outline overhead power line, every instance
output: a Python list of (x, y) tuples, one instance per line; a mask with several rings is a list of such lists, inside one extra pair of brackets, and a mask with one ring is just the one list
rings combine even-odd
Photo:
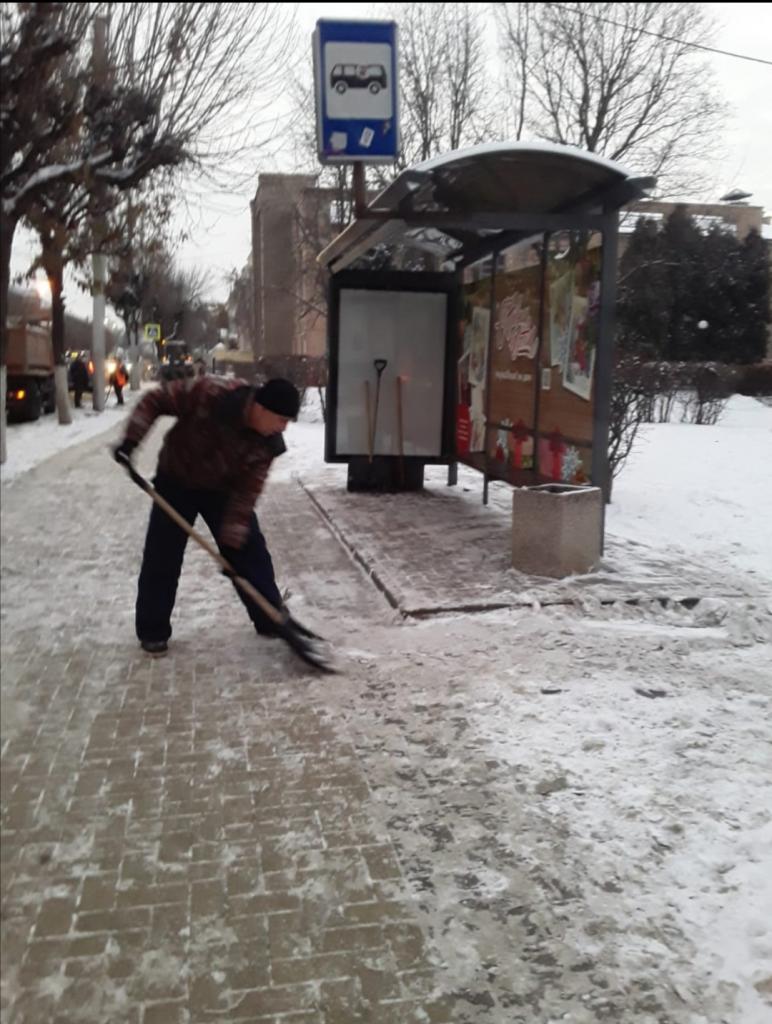
[[(732, 52), (697, 43), (691, 42), (671, 36), (644, 29), (637, 29), (643, 34), (696, 49), (720, 55), (765, 65), (772, 66), (772, 60)], [(591, 17), (597, 20), (622, 28), (630, 28), (623, 23), (589, 11), (559, 3), (553, 3), (548, 5), (576, 14)]]

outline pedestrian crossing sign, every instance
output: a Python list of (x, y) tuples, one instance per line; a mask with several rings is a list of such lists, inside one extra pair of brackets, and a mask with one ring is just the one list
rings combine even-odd
[(146, 323), (144, 326), (144, 341), (157, 342), (161, 339), (161, 325), (156, 323)]

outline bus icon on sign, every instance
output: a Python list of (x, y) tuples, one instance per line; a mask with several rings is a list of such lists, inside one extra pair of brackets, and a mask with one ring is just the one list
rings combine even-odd
[(363, 65), (349, 64), (336, 64), (333, 68), (330, 75), (330, 84), (333, 89), (340, 94), (344, 94), (349, 89), (367, 89), (371, 94), (376, 95), (387, 86), (387, 76), (385, 67), (381, 64), (367, 64)]

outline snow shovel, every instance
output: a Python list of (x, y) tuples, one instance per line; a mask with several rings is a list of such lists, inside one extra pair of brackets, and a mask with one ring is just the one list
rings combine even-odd
[(379, 358), (374, 360), (374, 365), (377, 375), (377, 380), (372, 425), (370, 451), (370, 461), (372, 461), (372, 455), (374, 451), (377, 426), (378, 409), (382, 375), (387, 365), (387, 360)]
[(149, 482), (137, 472), (127, 456), (121, 460), (133, 481), (183, 530), (218, 563), (223, 573), (256, 604), (263, 614), (270, 619), (276, 632), (302, 660), (325, 673), (335, 674), (335, 670), (329, 660), (318, 647), (321, 638), (298, 622), (285, 610), (277, 609), (247, 580), (237, 574), (230, 564), (213, 545), (197, 532), (177, 510), (157, 492)]

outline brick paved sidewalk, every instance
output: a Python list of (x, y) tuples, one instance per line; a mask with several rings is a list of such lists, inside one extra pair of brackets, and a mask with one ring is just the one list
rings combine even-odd
[[(295, 615), (339, 641), (344, 671), (338, 677), (314, 676), (279, 642), (258, 642), (232, 589), (197, 548), (190, 548), (180, 586), (171, 657), (155, 662), (137, 652), (132, 620), (136, 575), (149, 502), (109, 459), (106, 438), (61, 454), (3, 491), (2, 646), (3, 747), (2, 956), (4, 1024), (237, 1022), (340, 1024), (514, 1024), (750, 1020), (742, 1009), (770, 992), (766, 974), (754, 981), (716, 952), (726, 921), (750, 919), (748, 887), (716, 874), (702, 855), (709, 835), (722, 865), (743, 863), (748, 838), (767, 820), (770, 606), (763, 600), (732, 600), (696, 609), (570, 607), (402, 618), (370, 584), (295, 483), (274, 480), (259, 510)], [(462, 492), (379, 502), (366, 525), (360, 516), (369, 496), (353, 496), (337, 520), (402, 587), (405, 600), (428, 591), (435, 611), (446, 597), (459, 541), (474, 531), (485, 571), (496, 585), (506, 574), (506, 521), (495, 507), (464, 506)], [(314, 488), (340, 480), (340, 466), (313, 472)], [(662, 567), (641, 557), (641, 579), (656, 583)], [(139, 467), (152, 469), (153, 443)]]
[(527, 576), (511, 568), (511, 487), (492, 485), (490, 506), (481, 506), (479, 494), (479, 474), (474, 494), (436, 484), (422, 493), (393, 495), (347, 494), (343, 478), (333, 481), (328, 471), (303, 476), (303, 486), (327, 521), (395, 607), (404, 614), (418, 616), (453, 610), (479, 610), (495, 608), (592, 602), (686, 601), (688, 607), (703, 597), (755, 597), (762, 589), (758, 581), (718, 575), (713, 569), (684, 560), (674, 561), (670, 552), (655, 551), (643, 545), (607, 538), (605, 557), (600, 571), (567, 580), (551, 580)]
[[(341, 722), (324, 708), (325, 679), (311, 676), (280, 642), (258, 642), (229, 586), (198, 550), (189, 549), (176, 612), (173, 654), (155, 662), (138, 652), (132, 630), (133, 593), (148, 504), (108, 459), (102, 437), (34, 470), (3, 492), (2, 649), (3, 653), (2, 844), (3, 1021), (7, 1024), (168, 1024), (222, 1021), (321, 1024), (445, 1022), (449, 1005), (435, 996), (436, 976), (388, 835), (371, 812), (368, 784)], [(295, 613), (320, 626), (334, 616), (340, 631), (349, 616), (354, 631), (393, 618), (385, 602), (335, 543), (297, 484), (276, 484), (261, 507), (282, 581), (296, 594)]]

